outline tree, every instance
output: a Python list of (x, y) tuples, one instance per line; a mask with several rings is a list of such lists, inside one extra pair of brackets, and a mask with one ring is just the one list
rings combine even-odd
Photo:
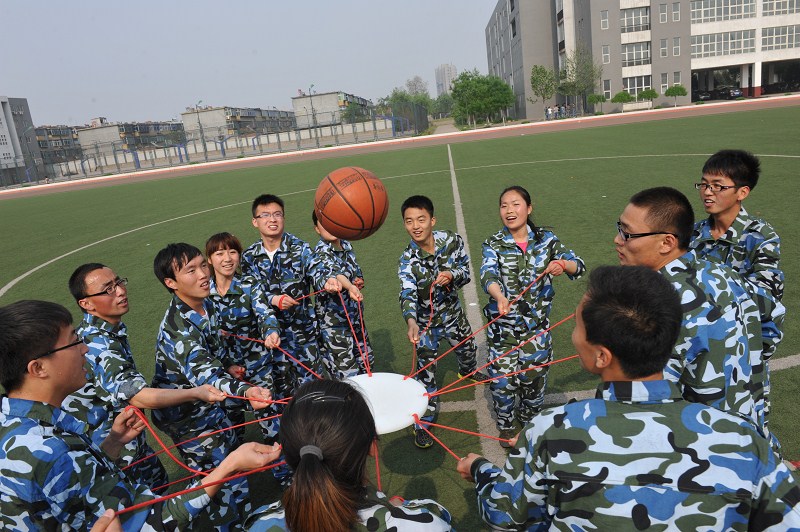
[(658, 92), (651, 88), (643, 90), (638, 93), (638, 100), (647, 100), (650, 102), (650, 106), (652, 109), (652, 101), (659, 96)]
[(687, 90), (682, 85), (678, 84), (668, 88), (665, 92), (664, 95), (668, 97), (673, 97), (675, 102), (673, 107), (677, 107), (677, 97), (687, 96)]
[(600, 111), (602, 114), (602, 104), (607, 101), (605, 95), (601, 94), (590, 94), (587, 98), (588, 103), (593, 106), (600, 104)]
[(445, 92), (438, 96), (433, 102), (432, 114), (440, 117), (450, 115), (452, 111), (454, 105), (454, 101), (451, 95)]
[(341, 113), (341, 119), (343, 123), (352, 124), (365, 121), (369, 118), (367, 109), (357, 104), (351, 103)]
[(451, 93), (455, 103), (453, 114), (457, 121), (470, 123), (476, 126), (476, 118), (480, 116), (486, 118), (487, 124), (491, 120), (491, 116), (500, 112), (505, 119), (504, 110), (514, 103), (514, 94), (510, 86), (497, 76), (483, 76), (476, 70), (462, 72), (454, 81)]
[(542, 99), (543, 111), (547, 100), (553, 97), (557, 89), (556, 73), (552, 70), (540, 65), (534, 65), (531, 70), (530, 82), (532, 91), (535, 98), (527, 98), (532, 103), (536, 103), (539, 97)]
[(574, 97), (575, 103), (580, 111), (583, 107), (583, 97), (593, 92), (602, 77), (602, 65), (594, 63), (590, 50), (584, 44), (580, 43), (567, 55), (563, 70), (559, 74), (557, 91), (561, 94)]
[(636, 99), (626, 91), (621, 91), (614, 95), (611, 101), (614, 103), (623, 104), (622, 111), (624, 114), (624, 104), (632, 102)]
[(411, 95), (414, 96), (421, 94), (424, 94), (428, 95), (428, 84), (418, 75), (411, 78), (406, 81), (406, 92)]

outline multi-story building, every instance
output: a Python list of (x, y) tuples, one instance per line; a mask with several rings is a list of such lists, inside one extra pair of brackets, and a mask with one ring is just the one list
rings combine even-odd
[[(780, 84), (787, 60), (800, 65), (800, 0), (545, 0), (499, 0), (485, 31), (489, 72), (505, 79), (513, 87), (516, 97), (514, 111), (517, 118), (541, 116), (542, 102), (531, 103), (530, 72), (534, 64), (556, 69), (563, 69), (567, 59), (579, 46), (589, 50), (595, 63), (602, 66), (602, 74), (595, 92), (610, 99), (617, 93), (624, 90), (635, 96), (645, 89), (653, 88), (660, 94), (653, 104), (670, 105), (674, 100), (663, 95), (669, 87), (680, 84), (690, 91), (712, 91), (722, 85), (734, 85), (746, 96), (760, 96), (765, 86)], [(731, 97), (739, 92), (716, 92), (717, 97)], [(690, 96), (678, 97), (677, 104), (690, 103)], [(555, 96), (549, 103), (563, 102), (563, 97)], [(608, 109), (620, 108), (612, 104), (606, 104)]]
[(101, 117), (92, 120), (91, 126), (76, 128), (79, 144), (85, 155), (109, 154), (119, 150), (127, 150), (150, 149), (180, 144), (185, 141), (182, 123), (173, 121), (163, 122), (109, 123), (105, 118)]
[(71, 161), (81, 160), (82, 156), (82, 152), (77, 131), (75, 127), (63, 125), (58, 125), (54, 126), (40, 126), (35, 128), (36, 139), (42, 154), (45, 166), (47, 167)]
[(457, 78), (458, 74), (456, 67), (451, 64), (442, 64), (435, 68), (435, 74), (437, 97), (445, 93), (449, 94), (451, 90), (453, 81)]
[(295, 128), (294, 112), (288, 111), (283, 111), (276, 108), (269, 109), (253, 108), (199, 106), (197, 107), (188, 107), (181, 115), (183, 127), (190, 139), (199, 139), (203, 137), (210, 139), (216, 139), (237, 136), (259, 135), (291, 130)]
[(370, 100), (340, 91), (321, 93), (305, 93), (298, 91), (299, 95), (291, 99), (298, 129), (307, 129), (313, 127), (336, 125), (347, 121), (347, 116), (356, 117), (369, 117), (373, 105)]
[(36, 140), (32, 118), (27, 99), (0, 96), (0, 186), (18, 184), (40, 180), (45, 178), (44, 167), (42, 155)]

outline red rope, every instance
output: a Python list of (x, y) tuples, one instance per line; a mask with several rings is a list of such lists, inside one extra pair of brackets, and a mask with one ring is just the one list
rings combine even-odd
[(516, 346), (503, 353), (494, 359), (479, 367), (468, 375), (460, 378), (446, 386), (442, 387), (437, 393), (445, 391), (474, 374), (485, 368), (512, 352), (522, 347), (542, 335), (576, 316), (574, 312), (570, 315), (556, 323), (532, 336), (532, 337), (522, 342)]
[(424, 395), (430, 397), (434, 397), (445, 393), (449, 393), (476, 386), (486, 384), (492, 381), (538, 369), (577, 358), (579, 355), (575, 354), (566, 358), (555, 360), (530, 367), (530, 368), (519, 370), (505, 374), (499, 375), (482, 382), (476, 382), (467, 384), (457, 388), (447, 389), (443, 389), (433, 393)]
[[(366, 359), (364, 351), (363, 351), (356, 332), (345, 303), (343, 295), (341, 291), (338, 294), (343, 310), (348, 322), (352, 335), (360, 356), (362, 360), (365, 364), (368, 374), (368, 376), (372, 377), (371, 371), (368, 364), (366, 363)], [(362, 326), (363, 328), (363, 321)]]
[(152, 428), (143, 412), (136, 407), (129, 404), (124, 410), (133, 410), (135, 415), (145, 424), (145, 426), (158, 443), (172, 460), (180, 467), (192, 473), (206, 476), (210, 473), (199, 470), (196, 470), (186, 465), (171, 453), (171, 452), (166, 446), (158, 435)]
[(452, 431), (466, 434), (479, 437), (490, 439), (502, 442), (509, 442), (512, 440), (497, 437), (480, 433), (473, 432), (442, 425), (430, 422), (422, 422), (431, 427), (436, 427)]
[(157, 487), (151, 489), (155, 492), (159, 491), (173, 485), (189, 480), (198, 476), (197, 474), (193, 474), (180, 479), (179, 479)]
[[(365, 323), (363, 317), (363, 313), (361, 301), (357, 301), (360, 322), (363, 342), (365, 353), (367, 350), (367, 345)], [(363, 360), (366, 369), (369, 376), (372, 376), (371, 367), (367, 356), (366, 355)], [(356, 337), (356, 343), (358, 340)]]
[[(307, 371), (319, 379), (322, 379), (322, 377), (297, 359), (288, 352), (279, 346), (277, 346), (273, 349), (277, 349), (283, 353), (292, 360), (302, 367)], [(246, 336), (238, 335), (223, 330), (219, 330), (221, 335), (228, 336), (247, 341), (252, 341), (260, 343), (265, 343), (265, 340), (262, 339), (252, 338)]]
[(220, 484), (259, 472), (262, 472), (285, 464), (285, 462), (279, 462), (245, 472), (236, 474), (219, 480), (202, 484), (160, 497), (155, 498), (123, 509), (116, 512), (115, 515), (121, 515), (180, 496), (189, 493), (202, 489)]
[(462, 459), (457, 455), (442, 442), (424, 425), (429, 423), (427, 422), (421, 421), (417, 414), (413, 414), (414, 419), (417, 424), (433, 439), (446, 451), (451, 455), (458, 461)]
[[(484, 330), (503, 316), (502, 314), (496, 317), (474, 332), (470, 335), (466, 337), (456, 345), (438, 357), (412, 374), (408, 375), (407, 378), (412, 378), (432, 365), (438, 362), (442, 358), (447, 355)], [(546, 274), (544, 272), (538, 276), (519, 294), (508, 304), (513, 305), (535, 284)], [(483, 366), (463, 377), (459, 381), (470, 377), (485, 367)]]

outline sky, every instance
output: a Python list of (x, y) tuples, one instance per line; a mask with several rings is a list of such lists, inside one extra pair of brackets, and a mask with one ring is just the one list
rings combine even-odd
[(140, 0), (124, 3), (111, 0), (48, 1), (44, 0), (0, 0), (0, 95), (27, 98), (35, 125), (82, 125), (101, 115), (112, 122), (180, 119), (180, 112), (202, 100), (202, 105), (291, 109), (291, 97), (300, 89), (319, 93), (342, 91), (376, 101), (418, 74), (427, 82), (430, 95), (436, 98), (435, 67), (444, 63), (454, 64), (459, 72), (476, 68), (484, 74), (488, 71), (484, 32), (496, 0), (240, 0), (232, 2), (203, 0)]

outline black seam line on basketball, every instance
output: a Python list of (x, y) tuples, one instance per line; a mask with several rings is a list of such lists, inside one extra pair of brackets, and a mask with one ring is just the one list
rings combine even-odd
[(322, 216), (333, 224), (344, 229), (346, 229), (356, 231), (363, 232), (367, 231), (367, 229), (362, 227), (363, 228), (352, 227), (344, 225), (334, 220), (322, 213)]
[(350, 203), (345, 197), (335, 184), (330, 178), (330, 176), (326, 176), (326, 178), (337, 193), (340, 197), (348, 206), (352, 211), (359, 219), (362, 225), (361, 231), (365, 230), (367, 226), (366, 225), (363, 219), (355, 208)]
[(370, 184), (364, 175), (359, 171), (357, 172), (362, 179), (369, 193), (371, 199), (372, 211), (372, 221), (370, 227), (375, 227), (376, 210), (375, 199), (372, 193), (371, 189)]

